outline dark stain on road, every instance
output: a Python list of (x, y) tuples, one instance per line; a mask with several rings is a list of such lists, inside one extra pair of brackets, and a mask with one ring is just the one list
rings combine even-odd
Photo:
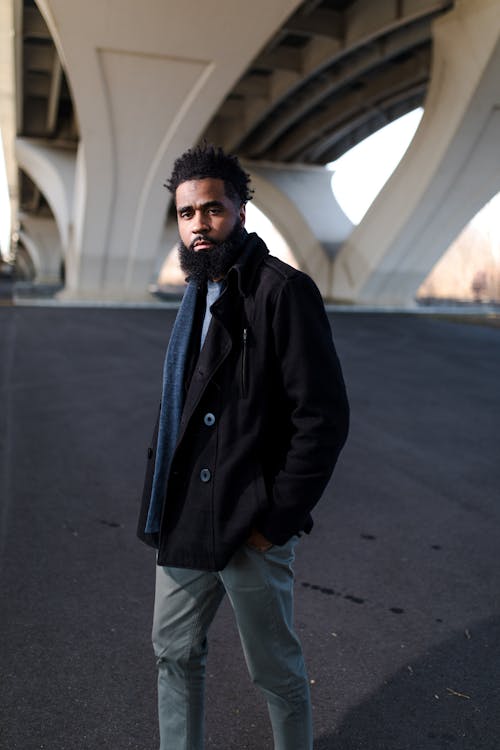
[(358, 597), (351, 594), (345, 594), (341, 592), (336, 591), (332, 588), (320, 586), (316, 584), (312, 584), (308, 582), (302, 582), (302, 586), (305, 588), (308, 588), (312, 590), (317, 591), (326, 595), (331, 595), (335, 596), (340, 597), (358, 604), (362, 604), (366, 601), (362, 598)]
[[(313, 591), (317, 591), (326, 595), (341, 597), (356, 604), (364, 604), (366, 599), (350, 594), (337, 591), (331, 588), (318, 585), (303, 581), (301, 585), (305, 588), (311, 589)], [(398, 607), (390, 607), (388, 610), (394, 614), (400, 615), (405, 613), (404, 608)]]

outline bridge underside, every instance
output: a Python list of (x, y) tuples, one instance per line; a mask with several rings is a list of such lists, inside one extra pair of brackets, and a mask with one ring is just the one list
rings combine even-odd
[[(143, 298), (163, 258), (168, 196), (162, 185), (177, 155), (204, 136), (241, 155), (254, 179), (257, 203), (287, 239), (301, 266), (315, 277), (325, 297), (353, 302), (411, 304), (417, 287), (469, 218), (500, 188), (498, 157), (498, 97), (500, 16), (498, 0), (437, 1), (295, 0), (252, 4), (221, 2), (215, 18), (208, 7), (189, 0), (173, 10), (154, 0), (138, 5), (74, 0), (0, 0), (12, 6), (16, 44), (11, 58), (17, 73), (17, 139), (14, 158), (20, 169), (21, 239), (35, 257), (40, 278), (52, 278), (64, 261), (67, 297)], [(385, 123), (424, 103), (426, 113), (406, 157), (359, 227), (354, 229), (333, 199), (324, 165)]]

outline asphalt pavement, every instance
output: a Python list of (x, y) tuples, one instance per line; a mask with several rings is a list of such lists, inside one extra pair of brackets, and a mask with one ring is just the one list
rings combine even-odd
[[(315, 717), (315, 750), (498, 750), (500, 741), (500, 328), (450, 321), (428, 316), (338, 313), (330, 316), (353, 407), (350, 439), (332, 480), (315, 514), (316, 528), (300, 543), (296, 565), (296, 619), (308, 663)], [(174, 315), (172, 310), (15, 307), (3, 304), (0, 315), (0, 750), (157, 750), (155, 667), (150, 641), (155, 555), (134, 537), (147, 446), (159, 399), (162, 361)], [(208, 669), (206, 734), (208, 750), (270, 750), (272, 743), (264, 703), (248, 679), (229, 606), (224, 602), (211, 631)]]

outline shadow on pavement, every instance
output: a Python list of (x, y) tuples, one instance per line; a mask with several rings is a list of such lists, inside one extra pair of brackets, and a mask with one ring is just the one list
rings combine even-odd
[(378, 692), (346, 713), (336, 732), (318, 738), (314, 750), (420, 750), (427, 748), (434, 750), (498, 750), (500, 727), (498, 666), (500, 662), (500, 619), (492, 619), (481, 623), (430, 650), (426, 655), (385, 682)]

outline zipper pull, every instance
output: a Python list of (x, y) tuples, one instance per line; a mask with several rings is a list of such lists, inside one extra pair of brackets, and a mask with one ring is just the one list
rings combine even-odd
[(243, 347), (242, 358), (241, 375), (241, 379), (242, 393), (245, 398), (246, 395), (246, 372), (247, 366), (246, 362), (247, 358), (247, 349), (248, 329), (245, 327), (243, 330)]

